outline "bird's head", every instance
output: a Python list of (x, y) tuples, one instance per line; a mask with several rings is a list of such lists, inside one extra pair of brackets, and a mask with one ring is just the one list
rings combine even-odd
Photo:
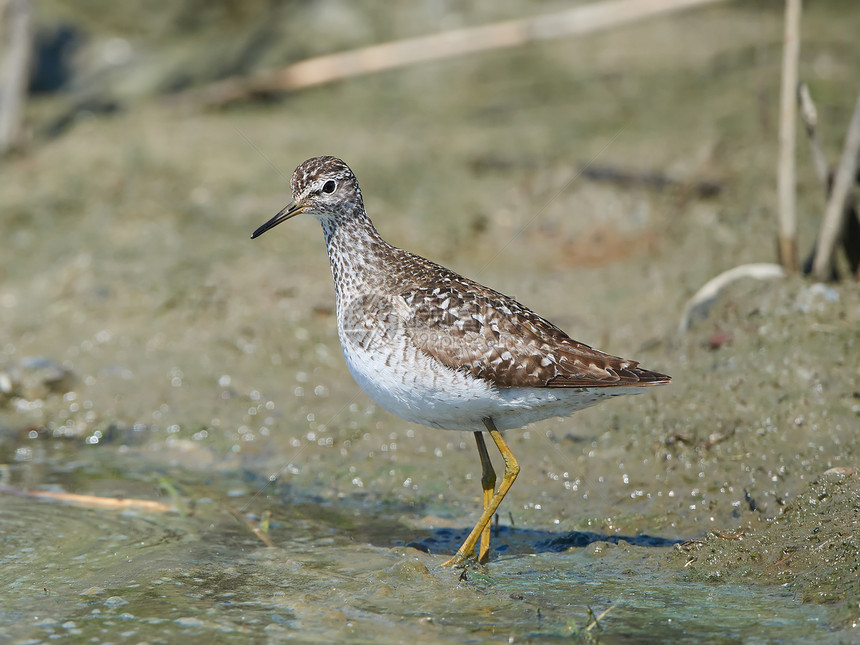
[(351, 217), (357, 212), (363, 212), (363, 201), (356, 177), (347, 164), (334, 156), (322, 156), (308, 159), (298, 166), (294, 172), (290, 181), (294, 200), (271, 219), (254, 231), (251, 237), (256, 238), (268, 230), (304, 211), (314, 216), (324, 224)]

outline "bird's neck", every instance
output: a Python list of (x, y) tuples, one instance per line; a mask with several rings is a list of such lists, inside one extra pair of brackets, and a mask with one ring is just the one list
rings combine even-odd
[(381, 238), (367, 215), (363, 211), (358, 213), (352, 213), (347, 217), (332, 218), (322, 221), (323, 230), (338, 302), (339, 303), (348, 295), (357, 295), (358, 285), (365, 292), (383, 288), (385, 258), (390, 252), (391, 246)]

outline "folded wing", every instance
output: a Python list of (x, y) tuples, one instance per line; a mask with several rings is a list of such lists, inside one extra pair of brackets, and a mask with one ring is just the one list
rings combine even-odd
[(452, 273), (440, 285), (408, 290), (400, 294), (410, 315), (403, 323), (413, 343), (429, 356), (453, 369), (465, 371), (498, 387), (560, 387), (583, 388), (645, 385), (669, 382), (669, 376), (640, 368), (637, 362), (609, 355), (572, 339), (559, 328), (514, 300)]

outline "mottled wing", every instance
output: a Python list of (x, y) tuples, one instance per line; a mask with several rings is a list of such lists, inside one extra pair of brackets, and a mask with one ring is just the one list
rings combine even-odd
[(638, 363), (606, 354), (570, 338), (560, 329), (512, 299), (458, 276), (449, 275), (435, 286), (408, 290), (401, 294), (411, 314), (404, 324), (412, 342), (428, 355), (451, 368), (465, 371), (501, 387), (603, 387), (641, 385), (669, 381), (668, 376), (639, 368)]

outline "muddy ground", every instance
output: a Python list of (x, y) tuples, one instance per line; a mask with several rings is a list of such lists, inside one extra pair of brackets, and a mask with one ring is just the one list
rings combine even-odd
[[(132, 17), (46, 6), (40, 20), (77, 19), (91, 34), (81, 54), (89, 83), (29, 105), (30, 138), (23, 150), (3, 162), (0, 204), (0, 460), (2, 468), (0, 575), (10, 594), (0, 613), (0, 631), (26, 643), (69, 634), (99, 640), (166, 642), (182, 635), (231, 639), (455, 642), (512, 638), (519, 642), (567, 639), (757, 642), (806, 638), (849, 642), (860, 628), (858, 429), (860, 425), (860, 293), (854, 281), (820, 285), (801, 277), (736, 283), (683, 335), (676, 330), (686, 301), (708, 279), (741, 263), (775, 261), (775, 161), (782, 16), (778, 5), (728, 3), (602, 33), (418, 66), (219, 110), (199, 109), (166, 95), (181, 68), (197, 83), (234, 53), (261, 25), (252, 13), (203, 15), (185, 32), (161, 22), (143, 29)], [(439, 568), (480, 514), (480, 467), (471, 435), (412, 426), (377, 408), (353, 383), (343, 363), (335, 328), (331, 279), (317, 222), (300, 217), (252, 242), (249, 234), (290, 200), (287, 178), (299, 162), (318, 153), (339, 155), (355, 169), (371, 217), (385, 238), (518, 298), (582, 341), (672, 375), (672, 385), (506, 434), (523, 471), (502, 506), (492, 562), (462, 574)], [(278, 38), (260, 67), (343, 47), (560, 8), (516, 3), (437, 18), (400, 9), (386, 20), (332, 2), (277, 11)], [(857, 95), (860, 17), (850, 2), (805, 7), (801, 72), (819, 103), (825, 144), (834, 161)], [(23, 490), (161, 500), (173, 513), (102, 510), (22, 498)], [(824, 200), (799, 130), (800, 247), (811, 248)], [(665, 189), (591, 181), (579, 173), (585, 165), (665, 174), (679, 182)], [(120, 109), (106, 116), (81, 114), (56, 137), (47, 128), (86, 92), (115, 99)], [(126, 40), (124, 67), (98, 75), (98, 48), (117, 35)], [(271, 513), (268, 548), (229, 509), (255, 522)], [(720, 193), (702, 197), (695, 181), (719, 183)]]

